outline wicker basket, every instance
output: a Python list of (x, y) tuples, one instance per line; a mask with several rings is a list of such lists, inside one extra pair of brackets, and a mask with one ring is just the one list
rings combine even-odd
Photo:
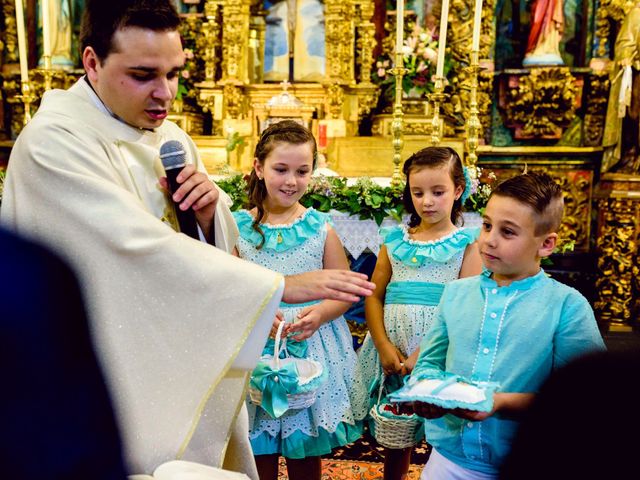
[(374, 423), (374, 437), (379, 444), (390, 449), (402, 449), (410, 447), (416, 444), (416, 435), (422, 424), (422, 419), (417, 415), (396, 415), (389, 411), (384, 410), (384, 406), (389, 404), (382, 401), (386, 376), (383, 374), (380, 381), (378, 400), (372, 407), (370, 411), (370, 415)]
[[(288, 409), (304, 409), (309, 407), (315, 402), (318, 389), (322, 383), (326, 380), (326, 374), (322, 365), (318, 362), (314, 360), (305, 358), (297, 358), (289, 356), (286, 346), (286, 338), (281, 341), (282, 332), (285, 322), (281, 322), (278, 328), (276, 335), (273, 356), (263, 356), (259, 362), (266, 363), (273, 369), (277, 371), (282, 366), (294, 362), (298, 373), (297, 392), (287, 395)], [(251, 402), (256, 405), (261, 405), (263, 396), (261, 390), (250, 386), (249, 390), (249, 394)], [(282, 359), (279, 358), (281, 352), (285, 352), (286, 357)]]

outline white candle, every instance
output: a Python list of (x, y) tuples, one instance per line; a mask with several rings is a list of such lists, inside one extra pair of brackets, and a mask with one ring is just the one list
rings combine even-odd
[(21, 82), (28, 82), (28, 64), (25, 29), (23, 5), (22, 0), (16, 0), (16, 20), (17, 26), (18, 48), (20, 68), (21, 78)]
[(442, 0), (441, 16), (440, 23), (440, 28), (438, 42), (438, 51), (436, 71), (436, 77), (443, 77), (444, 61), (446, 42), (447, 25), (448, 21), (449, 0)]
[(480, 37), (482, 17), (482, 0), (476, 0), (475, 3), (474, 21), (473, 26), (472, 51), (479, 51)]
[(396, 52), (402, 52), (404, 32), (404, 0), (397, 0), (396, 15)]
[(42, 12), (42, 19), (43, 49), (43, 57), (51, 57), (51, 28), (50, 21), (49, 0), (42, 0), (41, 6)]

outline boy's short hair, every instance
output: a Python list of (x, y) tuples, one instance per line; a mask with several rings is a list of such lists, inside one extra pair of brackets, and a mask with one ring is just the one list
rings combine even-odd
[(540, 235), (555, 232), (559, 229), (562, 220), (564, 203), (562, 191), (559, 185), (547, 173), (528, 172), (510, 178), (500, 183), (492, 192), (491, 196), (496, 195), (512, 198), (531, 207), (538, 215), (534, 216), (535, 228), (535, 235)]
[(88, 46), (92, 47), (101, 63), (114, 51), (113, 38), (116, 31), (128, 27), (136, 27), (159, 31), (168, 31), (177, 30), (180, 24), (180, 17), (171, 0), (88, 0), (83, 14), (80, 37), (80, 41), (82, 52)]

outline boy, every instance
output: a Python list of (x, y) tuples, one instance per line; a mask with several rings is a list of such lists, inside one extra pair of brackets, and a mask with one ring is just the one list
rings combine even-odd
[(517, 414), (530, 405), (537, 390), (552, 371), (580, 354), (604, 348), (591, 307), (583, 296), (575, 290), (548, 277), (540, 266), (541, 258), (549, 256), (555, 248), (563, 210), (562, 191), (547, 174), (527, 173), (506, 180), (495, 189), (486, 208), (478, 244), (486, 271), (480, 275), (448, 283), (441, 299), (435, 324), (421, 347), (421, 354), (412, 375), (419, 378), (430, 370), (446, 370), (477, 381), (499, 382), (501, 389), (494, 395), (494, 409), (489, 414), (458, 409), (449, 411), (417, 401), (414, 406), (416, 413), (426, 418), (426, 437), (434, 449), (422, 475), (422, 479), (496, 479), (498, 469), (509, 449), (517, 426)]

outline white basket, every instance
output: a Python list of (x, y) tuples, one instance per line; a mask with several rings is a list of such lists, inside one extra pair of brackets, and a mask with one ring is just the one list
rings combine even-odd
[[(296, 368), (298, 372), (298, 385), (303, 386), (308, 384), (322, 375), (324, 366), (315, 360), (309, 359), (290, 357), (286, 348), (286, 338), (283, 339), (281, 344), (282, 331), (285, 325), (283, 320), (279, 326), (276, 334), (273, 357), (269, 356), (262, 357), (260, 361), (268, 363), (274, 370), (278, 370), (281, 364), (295, 363)], [(309, 407), (315, 402), (317, 394), (318, 387), (293, 394), (287, 394), (288, 409), (304, 409)], [(256, 405), (261, 405), (262, 401), (262, 392), (250, 386), (249, 395), (252, 403)], [(280, 359), (279, 356), (282, 351), (286, 352), (287, 357)]]
[(416, 444), (416, 434), (422, 423), (422, 419), (416, 415), (395, 415), (391, 412), (386, 412), (384, 416), (378, 411), (386, 405), (381, 402), (383, 389), (386, 377), (383, 373), (380, 383), (378, 401), (372, 407), (370, 411), (370, 415), (373, 420), (375, 429), (374, 436), (377, 442), (384, 447), (392, 449), (402, 449), (410, 447)]

